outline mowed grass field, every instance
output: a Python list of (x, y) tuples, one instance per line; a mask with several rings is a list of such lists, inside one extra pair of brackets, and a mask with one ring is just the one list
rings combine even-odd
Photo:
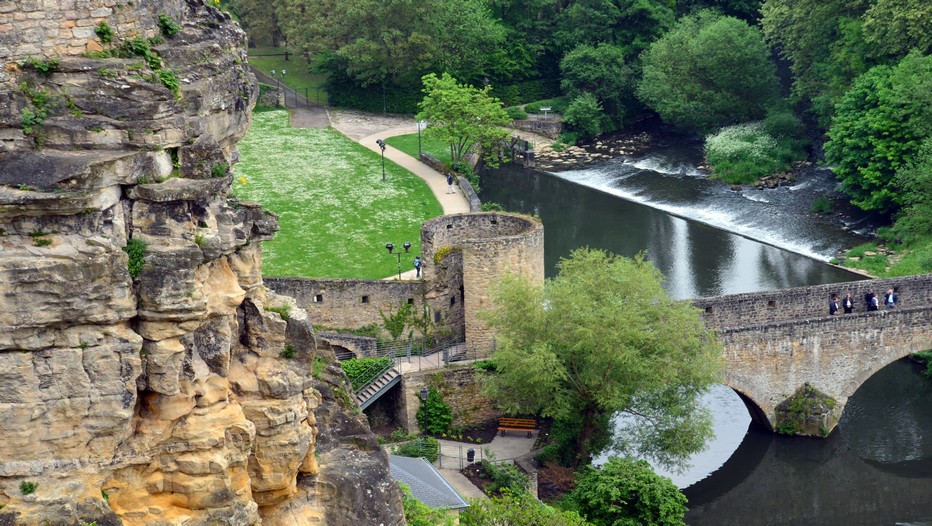
[(381, 157), (331, 129), (294, 129), (289, 127), (289, 116), (286, 110), (259, 111), (254, 112), (252, 126), (244, 139), (239, 143), (240, 161), (235, 167), (234, 193), (238, 198), (257, 202), (278, 216), (280, 229), (273, 241), (263, 243), (263, 275), (272, 277), (313, 277), (378, 279), (397, 274), (397, 257), (388, 253), (384, 245), (390, 241), (400, 248), (404, 241), (413, 243), (410, 253), (402, 255), (402, 272), (411, 269), (414, 256), (420, 254), (420, 224), (442, 214), (442, 208), (424, 181), (390, 161), (385, 161), (386, 181), (382, 182)]
[[(428, 139), (422, 131), (421, 138), (421, 151), (427, 153), (442, 162), (449, 165), (451, 161), (450, 148), (449, 144), (439, 139)], [(418, 158), (418, 133), (403, 135), (391, 137), (385, 140), (386, 143), (414, 158)]]

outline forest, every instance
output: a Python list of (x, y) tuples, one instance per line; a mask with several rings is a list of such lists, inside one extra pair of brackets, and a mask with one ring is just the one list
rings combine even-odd
[(326, 74), (330, 105), (380, 112), (415, 113), (422, 96), (422, 77), (446, 73), (464, 84), (485, 87), (507, 107), (548, 99), (562, 115), (567, 128), (560, 140), (566, 144), (583, 143), (651, 114), (678, 131), (705, 137), (705, 152), (714, 177), (744, 185), (770, 173), (786, 170), (805, 158), (834, 169), (844, 204), (883, 218), (888, 226), (877, 230), (878, 238), (897, 254), (891, 261), (870, 270), (876, 274), (899, 275), (932, 271), (932, 3), (922, 0), (433, 0), (226, 0), (225, 5), (239, 19), (254, 44), (284, 47), (306, 58), (315, 70)]

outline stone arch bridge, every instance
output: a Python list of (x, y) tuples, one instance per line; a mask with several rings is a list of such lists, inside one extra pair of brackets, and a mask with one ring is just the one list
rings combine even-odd
[[(887, 365), (914, 352), (932, 349), (932, 273), (899, 278), (857, 281), (756, 293), (750, 293), (695, 300), (707, 325), (717, 330), (725, 349), (724, 383), (740, 394), (755, 420), (773, 430), (777, 426), (776, 407), (807, 384), (835, 400), (834, 409), (821, 417), (814, 433), (829, 433), (837, 424), (848, 399), (872, 375)], [(896, 290), (900, 303), (896, 308), (867, 312), (864, 296), (870, 288), (882, 298), (887, 289)], [(828, 302), (835, 293), (841, 298), (850, 292), (855, 300), (854, 314), (828, 316)]]

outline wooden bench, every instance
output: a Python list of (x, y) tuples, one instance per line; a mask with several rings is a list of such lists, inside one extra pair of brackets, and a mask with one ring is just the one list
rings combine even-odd
[(537, 427), (537, 423), (535, 419), (528, 419), (504, 417), (499, 419), (499, 426), (497, 429), (501, 432), (501, 436), (505, 436), (505, 431), (523, 431), (527, 432), (527, 437), (531, 439), (532, 433)]

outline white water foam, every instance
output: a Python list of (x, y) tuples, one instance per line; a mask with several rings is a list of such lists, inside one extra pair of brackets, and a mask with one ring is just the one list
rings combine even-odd
[(687, 164), (679, 163), (671, 163), (661, 157), (649, 156), (636, 161), (625, 160), (625, 164), (641, 170), (645, 170), (668, 175), (690, 176), (694, 177), (705, 176), (706, 174), (695, 167)]
[(593, 176), (591, 172), (562, 172), (552, 173), (557, 177), (662, 211), (674, 216), (695, 221), (751, 239), (818, 260), (826, 262), (833, 258), (835, 254), (825, 254), (817, 252), (814, 246), (804, 241), (783, 234), (765, 223), (747, 223), (732, 212), (718, 208), (712, 208), (699, 205), (677, 205), (651, 200), (640, 192), (614, 186), (609, 183), (619, 178), (610, 176), (600, 170), (599, 176)]

